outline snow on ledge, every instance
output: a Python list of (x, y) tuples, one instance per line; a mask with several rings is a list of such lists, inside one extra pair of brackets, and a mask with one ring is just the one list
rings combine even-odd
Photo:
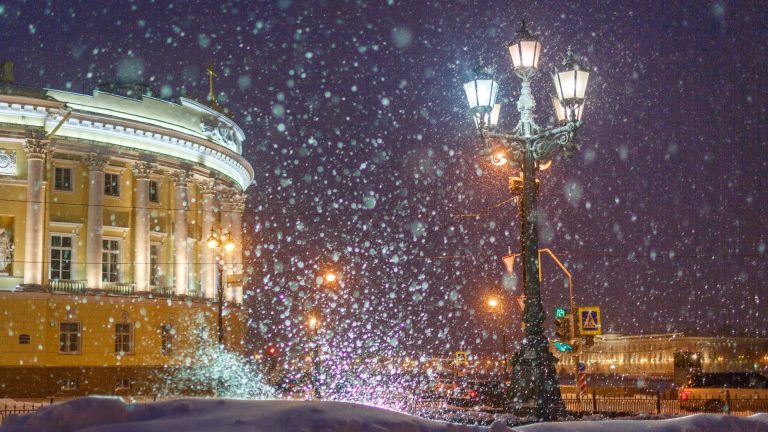
[(760, 414), (749, 417), (737, 417), (701, 414), (665, 420), (630, 420), (588, 421), (534, 424), (510, 429), (498, 422), (489, 428), (459, 425), (427, 420), (381, 408), (352, 403), (311, 401), (188, 399), (142, 404), (127, 404), (118, 398), (104, 397), (89, 397), (43, 407), (36, 413), (23, 416), (9, 416), (0, 427), (0, 432), (73, 432), (86, 430), (90, 432), (255, 432), (301, 431), (336, 432), (460, 432), (483, 431), (501, 432), (510, 431), (541, 432), (577, 431), (590, 432), (670, 432), (719, 431), (741, 432), (768, 431), (768, 414)]

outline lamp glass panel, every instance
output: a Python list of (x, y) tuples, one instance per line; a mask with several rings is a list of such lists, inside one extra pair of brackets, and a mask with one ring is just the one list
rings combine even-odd
[(584, 99), (589, 76), (589, 72), (581, 70), (570, 70), (566, 71), (558, 72), (555, 77), (555, 85), (558, 96), (561, 100)]
[(465, 84), (464, 87), (468, 102), (471, 109), (479, 106), (486, 107), (489, 111), (494, 104), (498, 91), (498, 85), (494, 80), (486, 79), (478, 79)]
[(501, 104), (495, 104), (490, 114), (489, 124), (494, 127), (498, 125), (499, 121), (500, 114), (501, 108)]
[(512, 58), (513, 66), (516, 69), (522, 67), (522, 61), (520, 49), (521, 49), (519, 43), (514, 43), (516, 44), (509, 45), (509, 49), (511, 58)]
[(558, 97), (553, 96), (552, 99), (553, 108), (555, 112), (556, 118), (558, 122), (562, 122), (566, 120), (565, 110), (564, 109)]

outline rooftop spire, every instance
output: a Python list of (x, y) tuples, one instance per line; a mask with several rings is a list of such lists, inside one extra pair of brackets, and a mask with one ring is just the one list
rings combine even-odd
[(209, 77), (209, 93), (208, 98), (212, 104), (217, 105), (216, 95), (214, 91), (214, 77), (219, 76), (215, 72), (212, 63), (207, 70)]

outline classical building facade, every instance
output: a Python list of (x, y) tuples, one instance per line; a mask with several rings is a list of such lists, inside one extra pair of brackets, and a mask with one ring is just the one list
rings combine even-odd
[[(0, 339), (0, 397), (31, 393), (30, 383), (16, 380), (21, 367), (43, 396), (68, 390), (78, 394), (109, 392), (110, 388), (140, 387), (148, 368), (160, 368), (181, 362), (203, 342), (217, 339), (219, 290), (223, 293), (227, 343), (236, 344), (243, 334), (243, 249), (241, 245), (245, 190), (253, 180), (253, 169), (242, 155), (244, 132), (218, 107), (187, 98), (171, 101), (156, 98), (146, 85), (115, 83), (100, 86), (91, 95), (13, 86), (6, 67), (0, 90), (0, 307), (4, 327)], [(206, 247), (210, 237), (236, 245), (232, 251)], [(78, 378), (67, 375), (72, 367), (89, 373)], [(134, 371), (122, 373), (109, 368)], [(122, 382), (110, 382), (117, 375)]]
[[(681, 333), (650, 335), (632, 335), (610, 334), (595, 336), (594, 345), (590, 347), (585, 347), (580, 356), (580, 361), (586, 364), (588, 373), (599, 374), (620, 374), (634, 376), (671, 376), (675, 375), (676, 357), (680, 364), (680, 354), (685, 354), (696, 362), (698, 368), (705, 372), (750, 371), (768, 372), (768, 339), (752, 337), (731, 337), (687, 336)], [(575, 369), (575, 356), (561, 353), (552, 347), (552, 352), (559, 358), (558, 369), (569, 373)]]

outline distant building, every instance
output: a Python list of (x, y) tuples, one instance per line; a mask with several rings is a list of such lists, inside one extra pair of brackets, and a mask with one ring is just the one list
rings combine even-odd
[(182, 97), (176, 102), (158, 99), (147, 86), (117, 82), (101, 85), (91, 94), (26, 88), (12, 84), (12, 65), (6, 62), (0, 68), (0, 235), (0, 310), (3, 328), (0, 334), (0, 395), (13, 397), (148, 391), (153, 374), (168, 365), (179, 365), (203, 344), (217, 341), (217, 252), (205, 246), (211, 235), (231, 238), (237, 247), (223, 256), (226, 342), (237, 347), (244, 335), (242, 225), (246, 189), (253, 180), (253, 169), (242, 155), (244, 132), (217, 106)]
[[(609, 334), (595, 337), (595, 344), (583, 351), (580, 361), (586, 363), (588, 373), (660, 376), (672, 376), (675, 372), (675, 357), (681, 353), (685, 353), (700, 366), (701, 370), (707, 372), (734, 371), (768, 371), (768, 339), (748, 337), (722, 337), (686, 336), (681, 333), (650, 335), (631, 335)], [(556, 368), (570, 374), (575, 367), (575, 359), (573, 355), (552, 351), (560, 360)]]

